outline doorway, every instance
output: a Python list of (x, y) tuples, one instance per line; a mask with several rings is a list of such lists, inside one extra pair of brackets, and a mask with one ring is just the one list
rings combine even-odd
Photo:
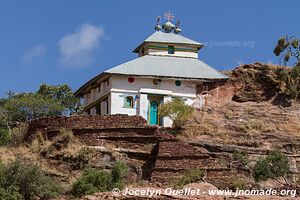
[(150, 96), (149, 99), (149, 107), (148, 122), (152, 125), (162, 125), (162, 121), (161, 118), (158, 113), (160, 102), (161, 104), (162, 98), (160, 97), (154, 96)]

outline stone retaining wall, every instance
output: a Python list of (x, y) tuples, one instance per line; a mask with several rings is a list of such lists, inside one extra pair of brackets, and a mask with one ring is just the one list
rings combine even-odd
[(58, 131), (63, 128), (64, 129), (76, 130), (80, 133), (80, 130), (89, 129), (89, 130), (94, 129), (106, 129), (111, 130), (116, 128), (120, 128), (124, 129), (129, 128), (151, 128), (155, 129), (155, 127), (150, 127), (145, 119), (140, 116), (116, 115), (89, 116), (87, 115), (81, 115), (77, 116), (67, 117), (60, 116), (39, 118), (31, 121), (28, 128), (27, 139), (30, 139), (38, 130), (44, 134), (48, 133), (48, 138), (52, 137), (51, 133), (54, 133)]
[[(205, 171), (205, 180), (220, 188), (228, 187), (232, 181), (238, 178), (250, 183), (251, 181), (250, 171), (244, 167), (239, 165), (232, 165), (232, 153), (239, 151), (246, 152), (254, 162), (260, 156), (268, 154), (265, 149), (243, 147), (205, 142), (190, 143), (181, 141), (172, 135), (166, 133), (170, 132), (152, 125), (148, 125), (146, 120), (139, 116), (115, 115), (107, 115), (103, 116), (83, 116), (61, 117), (52, 117), (36, 119), (31, 122), (28, 129), (28, 140), (34, 137), (38, 130), (49, 139), (56, 136), (61, 129), (71, 129), (76, 137), (85, 145), (95, 148), (100, 148), (112, 147), (123, 153), (125, 153), (132, 163), (133, 168), (138, 165), (142, 171), (142, 178), (149, 179), (154, 182), (166, 185), (174, 182), (174, 180), (182, 176), (185, 170), (192, 169), (200, 169)], [(295, 181), (299, 179), (299, 162), (300, 158), (298, 154), (296, 156), (292, 155), (288, 155), (291, 160), (291, 168), (293, 175)], [(295, 149), (294, 153), (299, 153)]]

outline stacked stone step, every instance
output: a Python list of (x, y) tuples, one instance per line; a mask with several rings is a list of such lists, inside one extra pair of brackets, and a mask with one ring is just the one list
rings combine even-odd
[(236, 170), (229, 168), (228, 163), (230, 162), (230, 158), (228, 154), (219, 153), (219, 154), (209, 152), (206, 148), (193, 146), (188, 143), (183, 142), (176, 139), (163, 139), (159, 141), (158, 150), (158, 154), (156, 158), (155, 166), (152, 172), (151, 177), (151, 181), (158, 182), (164, 184), (171, 184), (175, 182), (179, 178), (183, 176), (186, 170), (199, 169), (204, 171), (204, 180), (213, 184), (220, 188), (228, 187), (228, 182), (232, 181), (232, 178), (237, 176), (238, 172), (242, 178), (248, 176), (246, 172), (242, 174)]
[(77, 132), (85, 129), (89, 132), (93, 129), (104, 129), (102, 130), (109, 129), (131, 129), (129, 128), (140, 129), (149, 128), (149, 131), (145, 131), (149, 134), (151, 134), (151, 130), (156, 130), (156, 127), (152, 127), (147, 124), (147, 121), (140, 116), (116, 115), (91, 116), (84, 115), (80, 115), (78, 116), (66, 117), (62, 116), (46, 117), (35, 119), (30, 122), (27, 133), (26, 139), (29, 140), (34, 137), (37, 132), (41, 132), (43, 134), (49, 139), (55, 136), (59, 130), (64, 129), (77, 130)]
[(155, 127), (146, 127), (144, 128), (122, 128), (100, 129), (75, 129), (74, 132), (75, 136), (83, 143), (90, 146), (110, 146), (116, 148), (133, 149), (137, 150), (138, 149), (142, 149), (149, 148), (146, 146), (154, 146), (158, 142), (159, 136), (157, 136)]

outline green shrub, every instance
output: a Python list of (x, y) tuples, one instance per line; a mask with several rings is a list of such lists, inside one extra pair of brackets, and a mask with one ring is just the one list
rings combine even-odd
[(3, 200), (23, 200), (23, 198), (21, 194), (19, 193), (18, 188), (12, 187), (10, 187), (6, 189), (0, 187), (0, 199)]
[(18, 159), (6, 165), (0, 165), (0, 187), (4, 191), (10, 193), (14, 197), (18, 197), (18, 193), (22, 196), (24, 200), (29, 200), (35, 198), (33, 197), (38, 197), (42, 199), (47, 199), (55, 197), (61, 192), (60, 186), (49, 177), (45, 175), (45, 174), (38, 166), (34, 165), (28, 165), (24, 163)]
[(178, 129), (182, 128), (185, 122), (192, 116), (194, 109), (192, 106), (186, 105), (184, 101), (182, 99), (176, 98), (169, 102), (167, 102), (159, 106), (159, 115), (165, 117), (169, 117), (173, 122), (173, 127)]
[(289, 95), (292, 99), (299, 99), (300, 89), (300, 65), (296, 65), (298, 66), (294, 66), (291, 70), (280, 68), (275, 72), (277, 76), (276, 78), (279, 82), (279, 86), (278, 86), (281, 93)]
[(124, 188), (124, 181), (123, 181), (126, 176), (128, 172), (128, 168), (124, 163), (120, 162), (117, 161), (113, 168), (111, 172), (113, 187), (113, 188), (117, 188), (121, 189)]
[(233, 191), (240, 190), (245, 190), (247, 185), (245, 181), (242, 179), (236, 179), (234, 180), (233, 180), (230, 186), (230, 189), (235, 190)]
[(111, 171), (99, 170), (91, 168), (88, 168), (84, 170), (80, 178), (72, 185), (71, 194), (78, 197), (84, 195), (91, 194), (97, 192), (101, 192), (110, 191), (114, 188), (116, 188), (123, 189), (124, 185), (124, 178), (127, 174), (128, 173), (128, 169), (126, 165), (124, 163), (120, 162), (116, 162), (116, 163)]
[(250, 162), (249, 161), (248, 157), (246, 153), (242, 151), (237, 151), (233, 152), (232, 156), (235, 161), (238, 161), (244, 165), (246, 165)]
[(254, 167), (253, 172), (253, 176), (256, 181), (264, 181), (270, 178), (272, 179), (285, 176), (289, 171), (290, 169), (289, 162), (287, 156), (281, 152), (277, 150), (272, 150), (274, 151), (270, 151), (266, 158), (261, 158), (259, 159)]
[(11, 138), (10, 135), (9, 130), (1, 128), (0, 129), (0, 146), (6, 145), (10, 142)]
[(183, 176), (176, 182), (176, 186), (181, 187), (190, 183), (196, 182), (202, 179), (204, 175), (204, 171), (203, 170), (195, 169), (190, 169), (192, 170), (187, 170), (185, 171)]
[(89, 168), (85, 170), (84, 171), (80, 178), (73, 184), (71, 192), (74, 196), (80, 196), (94, 193), (100, 191), (102, 192), (111, 190), (112, 188), (112, 184), (111, 186), (112, 181), (110, 172), (102, 170), (98, 170), (90, 168)]
[(79, 169), (82, 169), (89, 165), (92, 158), (92, 154), (90, 150), (88, 148), (84, 147), (82, 148), (81, 148), (78, 154), (77, 160), (78, 160)]

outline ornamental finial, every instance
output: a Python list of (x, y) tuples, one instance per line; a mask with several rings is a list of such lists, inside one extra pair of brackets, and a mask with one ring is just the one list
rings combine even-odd
[(161, 28), (160, 21), (161, 23), (161, 18), (159, 15), (156, 20), (157, 24), (156, 23), (155, 29), (156, 31), (160, 31), (162, 27)]
[(175, 16), (174, 15), (174, 14), (169, 11), (164, 13), (164, 18), (169, 22), (173, 20)]
[(178, 18), (175, 25), (174, 33), (177, 34), (181, 32), (180, 25), (180, 21)]

